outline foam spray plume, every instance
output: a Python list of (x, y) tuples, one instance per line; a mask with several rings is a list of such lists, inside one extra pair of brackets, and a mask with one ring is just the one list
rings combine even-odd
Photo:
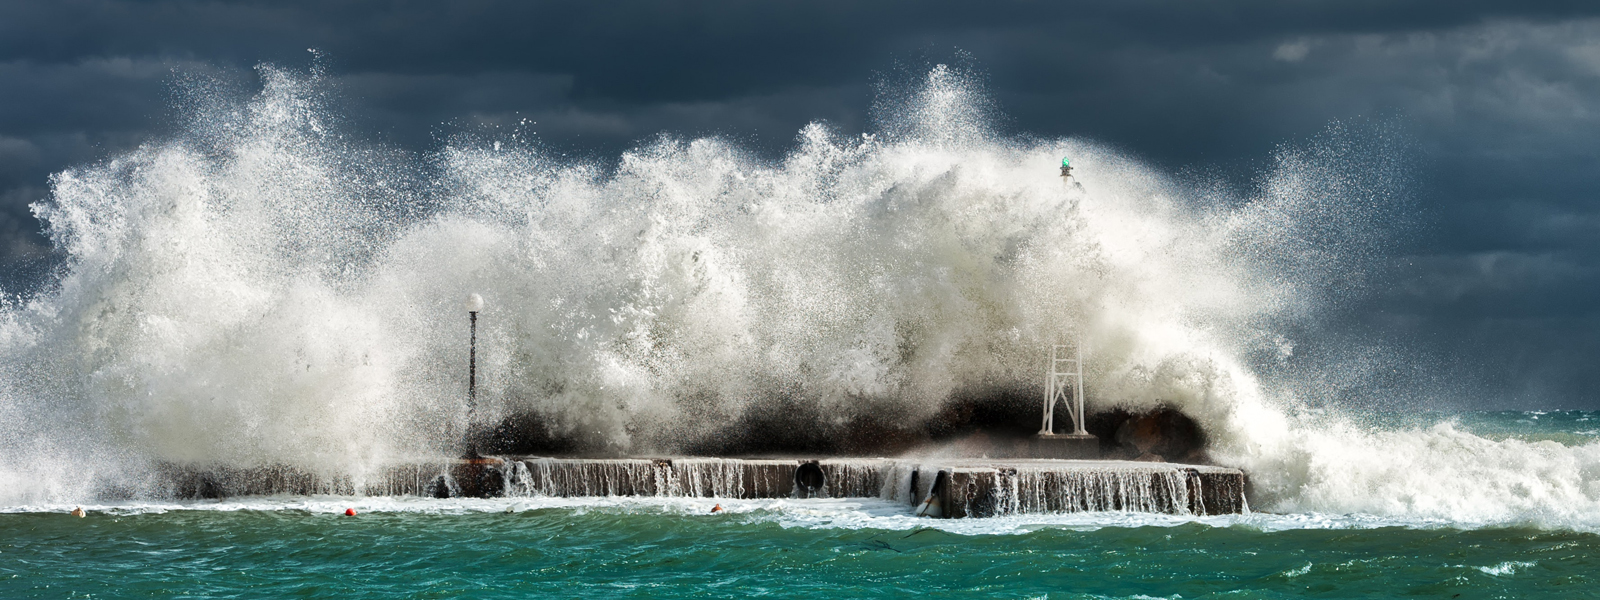
[[(186, 132), (96, 164), (59, 173), (38, 213), (67, 262), (50, 290), (6, 304), (0, 326), (2, 498), (9, 503), (80, 497), (114, 489), (145, 495), (149, 471), (161, 463), (234, 466), (281, 465), (358, 477), (390, 462), (451, 455), (464, 428), (506, 425), (542, 449), (615, 454), (750, 451), (764, 440), (805, 449), (829, 439), (914, 437), (958, 407), (1036, 398), (1044, 350), (1059, 341), (1082, 341), (1089, 350), (1090, 409), (1176, 407), (1205, 427), (1212, 459), (1250, 471), (1261, 508), (1491, 519), (1572, 518), (1600, 506), (1600, 449), (1489, 441), (1449, 428), (1374, 433), (1326, 417), (1313, 428), (1301, 422), (1294, 377), (1264, 382), (1244, 357), (1293, 352), (1279, 326), (1315, 318), (1350, 274), (1377, 259), (1389, 234), (1382, 219), (1402, 201), (1396, 161), (1370, 156), (1364, 174), (1328, 167), (1353, 151), (1337, 127), (1305, 148), (1286, 148), (1250, 195), (1236, 196), (1168, 174), (1104, 146), (1077, 139), (1038, 140), (1001, 136), (991, 125), (989, 102), (970, 77), (941, 65), (910, 90), (877, 105), (878, 131), (857, 137), (809, 124), (781, 160), (764, 160), (726, 140), (661, 137), (606, 164), (563, 159), (523, 139), (459, 140), (420, 161), (353, 142), (324, 104), (322, 78), (263, 67), (263, 91), (243, 102), (207, 96)], [(458, 307), (468, 291), (481, 293), (476, 424), (466, 424), (465, 318)], [(1054, 167), (1069, 155), (1086, 192), (1068, 193)]]

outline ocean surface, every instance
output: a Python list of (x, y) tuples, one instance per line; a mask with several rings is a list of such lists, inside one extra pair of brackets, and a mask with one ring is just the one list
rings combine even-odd
[[(1535, 514), (1493, 522), (1388, 514), (1270, 513), (1207, 517), (1119, 513), (1026, 515), (986, 519), (940, 520), (912, 517), (910, 507), (878, 499), (761, 500), (585, 498), (434, 499), (322, 496), (247, 498), (192, 502), (134, 501), (85, 506), (89, 515), (76, 519), (68, 505), (13, 505), (0, 514), (0, 598), (214, 598), (218, 597), (473, 598), (889, 597), (980, 598), (1600, 598), (1600, 519), (1559, 523)], [(1447, 421), (1470, 435), (1592, 446), (1600, 441), (1600, 412), (1546, 411), (1427, 415), (1380, 419), (1398, 432), (1427, 430)]]

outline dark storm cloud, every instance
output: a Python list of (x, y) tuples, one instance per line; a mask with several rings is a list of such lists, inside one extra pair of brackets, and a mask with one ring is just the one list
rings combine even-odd
[(780, 154), (803, 123), (822, 119), (849, 133), (867, 129), (874, 83), (929, 61), (969, 60), (985, 75), (1011, 130), (1034, 136), (1092, 136), (1168, 166), (1218, 173), (1245, 186), (1280, 144), (1309, 138), (1333, 121), (1404, 131), (1418, 149), (1414, 177), (1426, 228), (1405, 238), (1385, 280), (1337, 326), (1369, 330), (1441, 354), (1468, 356), (1451, 368), (1489, 395), (1534, 404), (1600, 405), (1600, 377), (1587, 369), (1600, 355), (1600, 123), (1600, 5), (1592, 2), (1190, 1), (1068, 2), (821, 1), (817, 2), (241, 2), (128, 1), (0, 2), (0, 287), (14, 290), (38, 281), (50, 258), (27, 205), (45, 198), (48, 173), (108, 156), (163, 134), (173, 126), (174, 90), (189, 73), (248, 82), (257, 62), (304, 69), (316, 47), (356, 131), (416, 152), (436, 148), (442, 136), (485, 126), (526, 127), (554, 150), (605, 156), (662, 132), (727, 135), (759, 153)]

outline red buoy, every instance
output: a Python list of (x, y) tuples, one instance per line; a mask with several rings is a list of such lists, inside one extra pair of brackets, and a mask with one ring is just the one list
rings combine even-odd
[(354, 516), (356, 515), (356, 511), (352, 508), (347, 508), (347, 510), (343, 513), (347, 516)]

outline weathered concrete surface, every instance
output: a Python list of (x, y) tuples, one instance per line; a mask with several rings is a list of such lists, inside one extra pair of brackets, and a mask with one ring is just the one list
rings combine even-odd
[(1095, 511), (1121, 511), (1203, 515), (1241, 513), (1248, 509), (1244, 498), (1245, 476), (1241, 470), (1221, 467), (1122, 461), (1016, 460), (998, 461), (946, 461), (950, 466), (936, 467), (939, 473), (919, 476), (914, 494), (934, 501), (942, 516), (953, 518), (994, 516), (1008, 514)]
[(1033, 437), (1026, 456), (1036, 458), (1086, 460), (1096, 459), (1101, 456), (1100, 441), (1096, 436), (1088, 434), (1040, 434)]
[(779, 460), (749, 460), (694, 458), (598, 459), (570, 459), (531, 457), (506, 457), (504, 473), (508, 495), (572, 497), (593, 496), (655, 496), (678, 497), (759, 498), (788, 497), (796, 491), (795, 473), (803, 462), (797, 459)]
[(163, 474), (172, 495), (183, 499), (275, 494), (408, 495), (439, 497), (558, 496), (628, 496), (734, 498), (839, 497), (875, 497), (905, 502), (932, 516), (973, 517), (1025, 513), (1115, 510), (1183, 514), (1243, 513), (1245, 475), (1236, 469), (1152, 462), (1033, 459), (898, 459), (880, 458), (812, 459), (799, 458), (737, 459), (684, 457), (619, 459), (578, 459), (507, 456), (397, 465), (359, 482), (347, 476), (324, 477), (284, 467), (237, 469), (167, 467)]
[(243, 468), (212, 466), (194, 466), (164, 465), (156, 473), (168, 495), (178, 498), (217, 498), (280, 494), (311, 495), (359, 495), (378, 496), (401, 495), (439, 495), (431, 489), (447, 473), (469, 467), (466, 461), (441, 461), (422, 463), (410, 463), (388, 467), (361, 481), (347, 475), (325, 476), (285, 466), (270, 466)]

